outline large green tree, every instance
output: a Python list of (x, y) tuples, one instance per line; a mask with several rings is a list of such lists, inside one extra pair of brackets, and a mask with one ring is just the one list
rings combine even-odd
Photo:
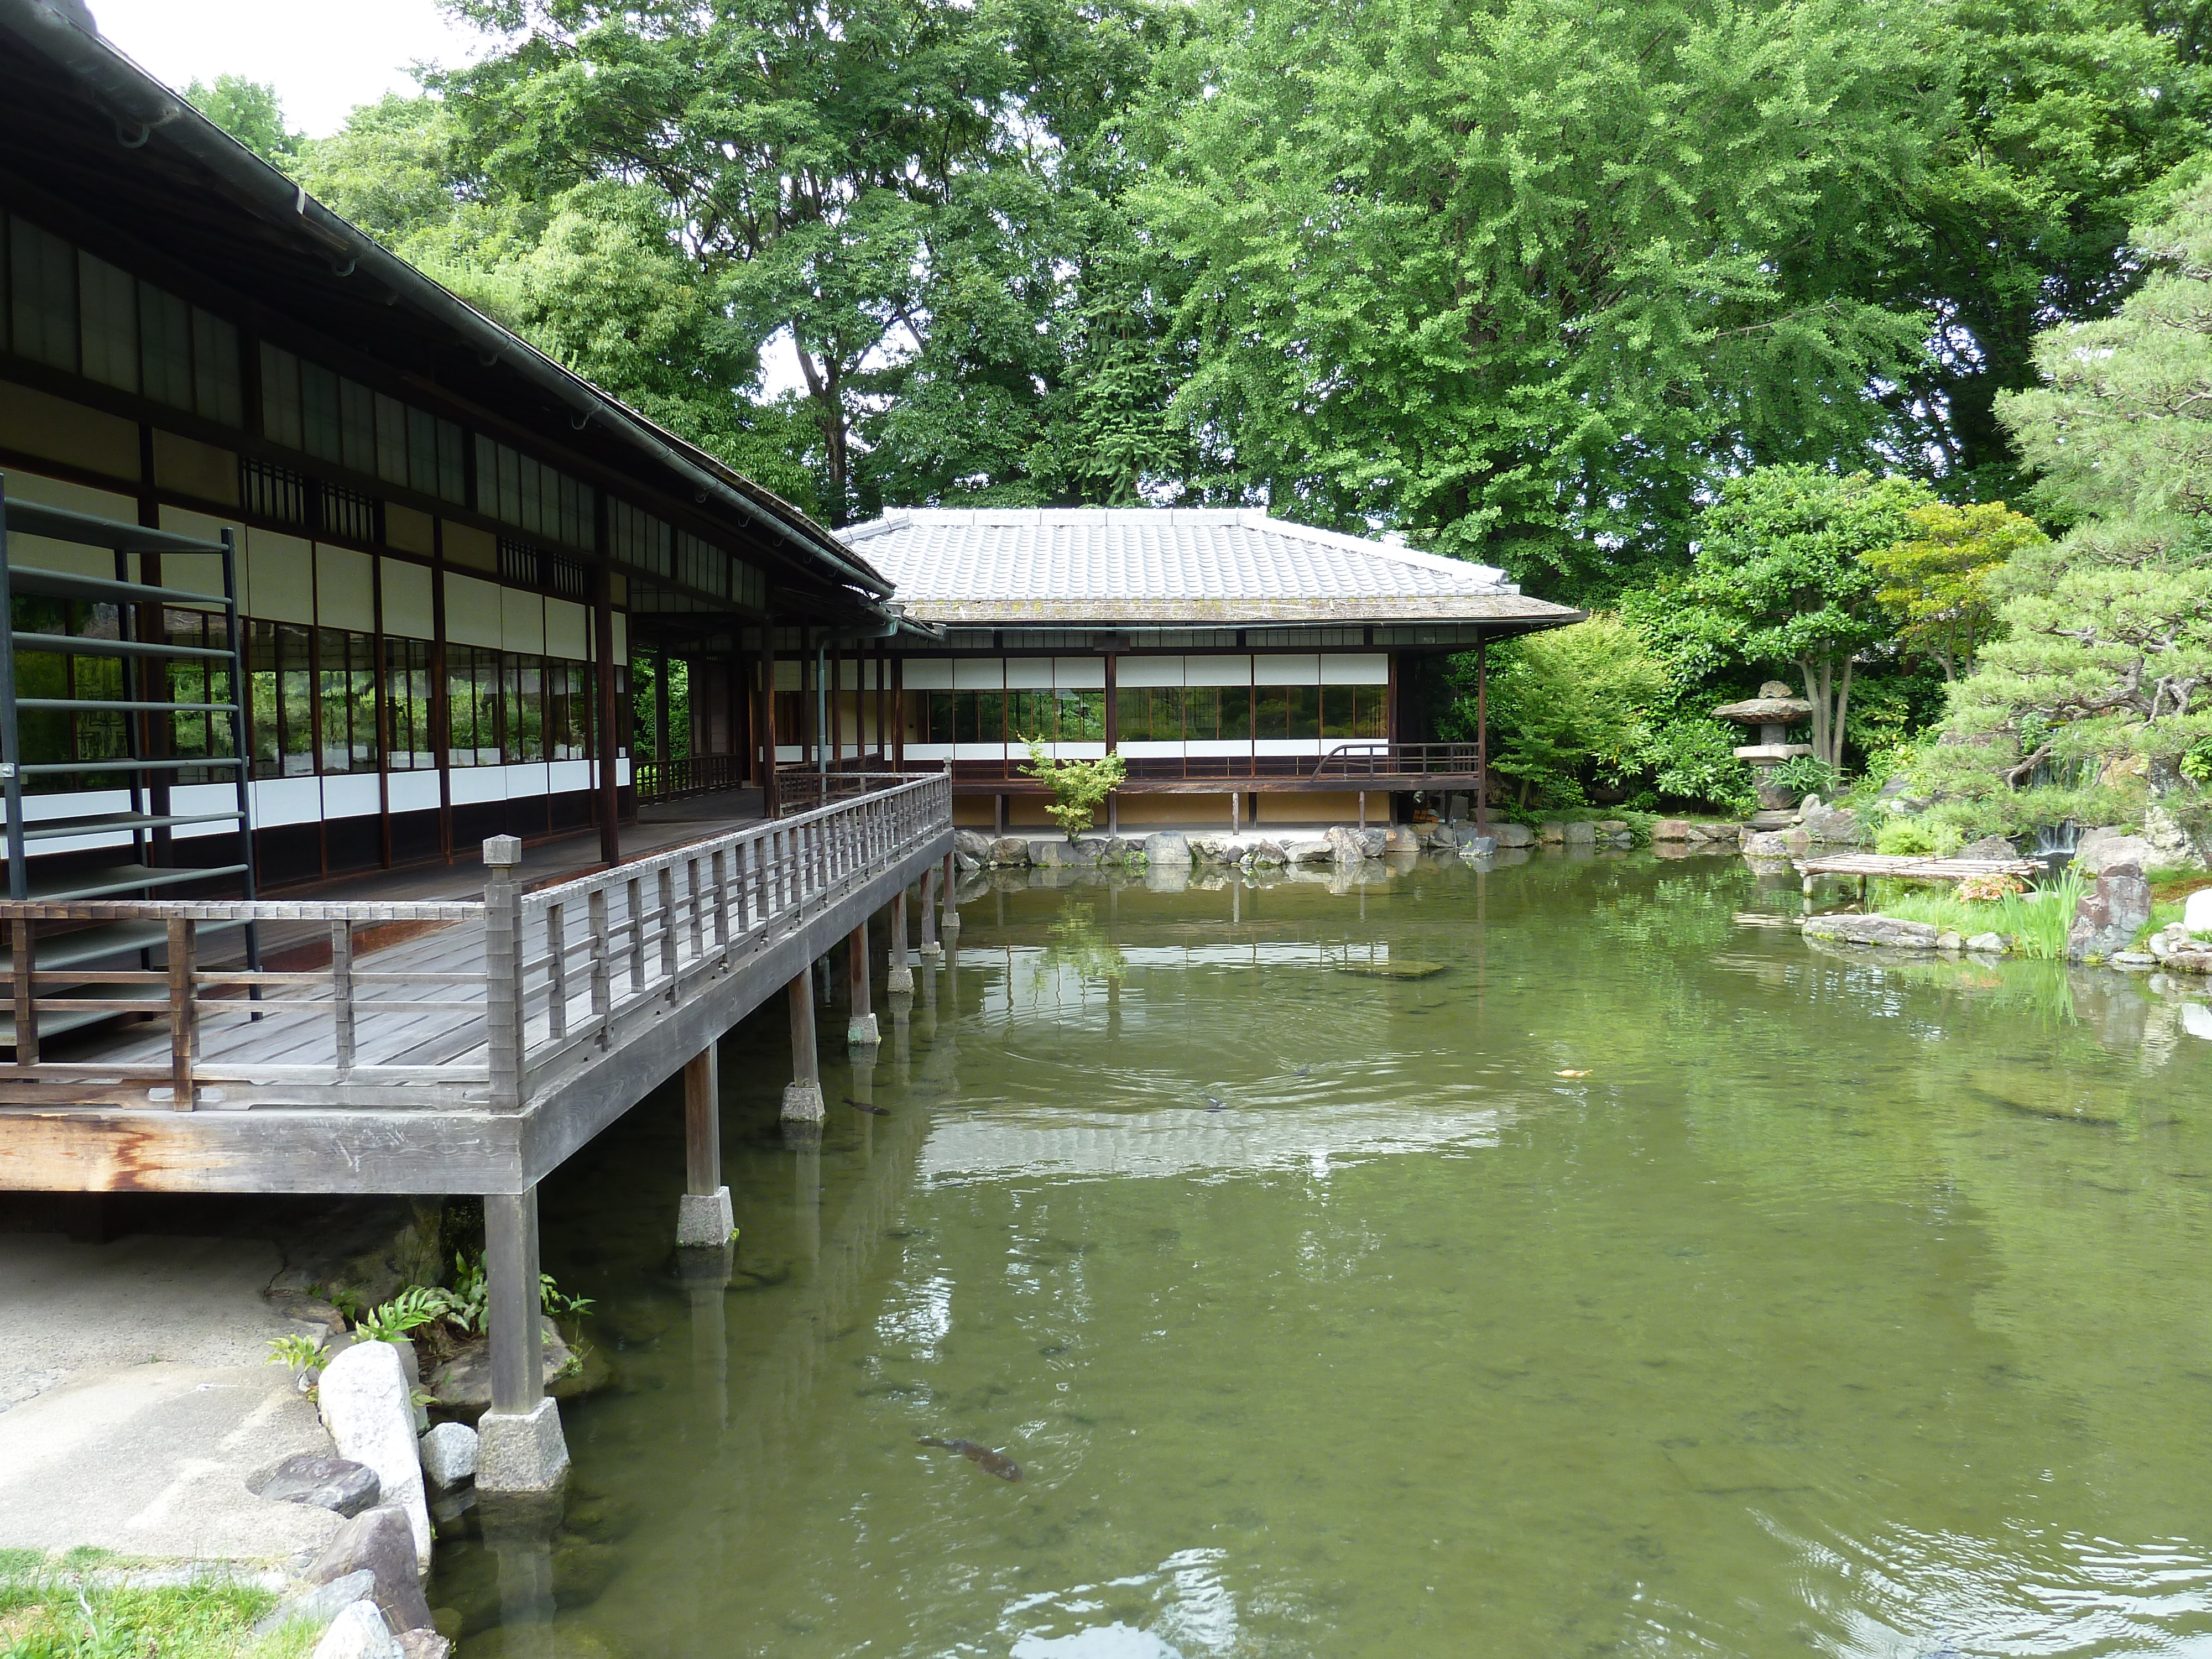
[(1921, 348), (1925, 322), (1857, 298), (1866, 270), (1893, 264), (1905, 240), (1908, 191), (1942, 97), (1929, 82), (1936, 27), (1932, 8), (1877, 0), (1406, 0), (1389, 9), (1261, 0), (1205, 9), (1205, 27), (1173, 60), (1158, 112), (1154, 179), (1139, 199), (1194, 273), (1185, 316), (1204, 353), (1177, 404), (1279, 512), (1345, 525), (1385, 515), (1440, 550), (1492, 559), (1554, 591), (1601, 594), (1643, 561), (1679, 557), (1705, 480), (1748, 457), (1822, 459), (1859, 452), (1881, 416), (1863, 394), (1870, 380), (1904, 374)]
[(218, 74), (210, 83), (194, 77), (184, 88), (184, 97), (218, 126), (264, 160), (288, 169), (297, 156), (303, 136), (287, 124), (276, 87), (270, 83), (257, 82), (234, 73)]
[(1954, 0), (1939, 38), (1949, 92), (1911, 194), (1917, 231), (1867, 290), (1899, 310), (1922, 310), (1934, 321), (1929, 352), (1885, 394), (1897, 421), (1891, 454), (1913, 470), (1932, 465), (1955, 499), (2010, 497), (2020, 485), (2018, 459), (1995, 410), (2000, 394), (2034, 384), (2033, 338), (2053, 324), (2106, 316), (2128, 293), (2136, 270), (2124, 253), (2129, 226), (2156, 181), (2203, 146), (2212, 85), (2197, 60), (2205, 7), (2143, 0)]
[(782, 9), (668, 0), (458, 0), (457, 10), (502, 33), (502, 46), (477, 64), (434, 78), (464, 131), (467, 164), (505, 194), (544, 202), (587, 185), (617, 185), (648, 193), (665, 243), (690, 264), (740, 340), (789, 352), (799, 372), (822, 508), (839, 522), (861, 510), (866, 421), (911, 455), (897, 479), (931, 475), (940, 489), (1020, 470), (1040, 382), (1030, 335), (1065, 309), (1067, 271), (1087, 249), (1060, 236), (1059, 196), (1097, 194), (1079, 142), (1142, 72), (1139, 15), (1110, 7), (1075, 12), (1042, 0), (856, 0)]
[(1953, 690), (1949, 741), (1931, 751), (1927, 768), (1936, 780), (2001, 819), (2063, 815), (2073, 805), (2050, 794), (2125, 774), (2113, 761), (2138, 763), (2159, 810), (2193, 821), (2205, 816), (2203, 780), (2212, 771), (2212, 183), (2195, 188), (2168, 216), (2137, 233), (2136, 252), (2152, 269), (2142, 286), (2110, 319), (2052, 329), (2036, 343), (2044, 386), (2001, 400), (1999, 410), (2027, 460), (2041, 472), (2041, 496), (2078, 526), (2062, 540), (2016, 553), (2002, 577), (2007, 637), (1984, 648), (1975, 672)]
[(1699, 519), (1699, 550), (1681, 598), (1722, 623), (1731, 635), (1735, 650), (1747, 661), (1795, 668), (1812, 707), (1810, 737), (1815, 758), (1840, 769), (1856, 658), (1892, 631), (1867, 555), (1897, 544), (1911, 533), (1911, 511), (1929, 501), (1928, 487), (1912, 479), (1838, 473), (1808, 465), (1761, 467), (1730, 482)]

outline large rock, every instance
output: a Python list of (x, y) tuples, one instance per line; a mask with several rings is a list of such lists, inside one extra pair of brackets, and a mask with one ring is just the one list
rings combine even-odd
[(1460, 856), (1466, 860), (1472, 861), (1491, 857), (1497, 853), (1498, 845), (1494, 836), (1477, 836), (1468, 838), (1460, 844)]
[(1274, 841), (1261, 840), (1249, 844), (1245, 853), (1243, 860), (1255, 869), (1281, 867), (1289, 862), (1284, 848)]
[(363, 1463), (340, 1457), (302, 1452), (284, 1459), (262, 1475), (248, 1482), (249, 1489), (270, 1500), (323, 1508), (350, 1518), (377, 1504), (380, 1496), (380, 1482), (376, 1471)]
[(1295, 865), (1320, 865), (1335, 862), (1337, 855), (1335, 847), (1328, 837), (1285, 837), (1282, 844), (1287, 862)]
[(1802, 813), (1801, 826), (1813, 842), (1833, 844), (1856, 845), (1863, 838), (1863, 829), (1857, 814), (1851, 809), (1822, 805), (1816, 805)]
[(341, 1611), (325, 1631), (313, 1650), (312, 1659), (405, 1659), (403, 1650), (375, 1607), (367, 1601), (356, 1601)]
[(953, 838), (954, 851), (957, 854), (963, 854), (979, 864), (988, 863), (993, 856), (994, 842), (991, 837), (979, 832), (965, 830), (956, 830)]
[(1028, 863), (1039, 867), (1068, 867), (1076, 863), (1073, 845), (1062, 838), (1034, 841), (1028, 844)]
[(2208, 861), (2201, 842), (2169, 812), (2160, 800), (2154, 798), (2146, 805), (2142, 834), (2154, 854), (2144, 867), (2205, 870)]
[(2212, 935), (2212, 887), (2190, 893), (2185, 901), (2182, 925), (2185, 930), (2191, 934)]
[(2212, 951), (2198, 949), (2186, 949), (2171, 951), (2162, 959), (2162, 966), (2170, 970), (2200, 975), (2212, 974)]
[(427, 1565), (431, 1549), (430, 1522), (414, 1431), (415, 1411), (410, 1384), (399, 1355), (392, 1344), (368, 1340), (340, 1353), (323, 1372), (318, 1394), (322, 1417), (341, 1455), (375, 1471), (384, 1505), (398, 1505), (410, 1520), (416, 1558)]
[(1970, 952), (1996, 955), (2004, 955), (2008, 947), (2004, 937), (1993, 932), (1984, 932), (1968, 938), (1965, 940), (1965, 949)]
[(1992, 834), (1980, 837), (1960, 847), (1954, 856), (1962, 860), (2014, 860), (2021, 856), (2014, 843), (2002, 836)]
[(1526, 825), (1510, 822), (1502, 822), (1492, 826), (1493, 834), (1501, 848), (1527, 848), (1534, 844), (1535, 838), (1534, 832)]
[[(489, 1407), (490, 1398), (490, 1357), (488, 1340), (470, 1342), (434, 1373), (428, 1389), (441, 1405), (459, 1415), (473, 1417)], [(541, 1364), (544, 1385), (550, 1389), (556, 1380), (567, 1375), (574, 1364), (573, 1355), (551, 1319), (541, 1316)]]
[(2122, 864), (2135, 867), (2139, 872), (2158, 862), (2156, 849), (2143, 837), (2110, 827), (2087, 830), (2079, 836), (2074, 861), (2086, 874), (2097, 875)]
[(994, 866), (1010, 867), (1024, 867), (1031, 862), (1030, 843), (1020, 837), (1008, 836), (997, 838), (989, 843), (988, 861)]
[(395, 1631), (430, 1626), (433, 1621), (421, 1585), (421, 1562), (407, 1515), (397, 1506), (381, 1505), (347, 1522), (301, 1576), (310, 1584), (326, 1584), (366, 1570), (374, 1576), (370, 1596)]
[(1686, 821), (1673, 819), (1661, 819), (1654, 823), (1650, 838), (1656, 842), (1686, 842), (1696, 838), (1693, 826)]
[(325, 1630), (347, 1607), (373, 1596), (374, 1574), (366, 1567), (286, 1598), (252, 1626), (254, 1636), (266, 1636), (286, 1628), (313, 1633)]
[(1417, 854), (1420, 849), (1419, 836), (1411, 825), (1394, 825), (1386, 831), (1386, 852), (1402, 854)]
[(1883, 916), (1851, 914), (1815, 916), (1804, 921), (1802, 931), (1807, 937), (1892, 948), (1933, 951), (1937, 947), (1941, 930), (1931, 925)]
[(1179, 865), (1187, 869), (1192, 860), (1192, 848), (1187, 838), (1180, 833), (1163, 830), (1146, 836), (1143, 842), (1143, 853), (1148, 866), (1155, 868)]
[(2107, 958), (2130, 947), (2135, 935), (2149, 918), (2152, 902), (2149, 887), (2139, 864), (2123, 862), (2106, 866), (2080, 901), (2067, 939), (2069, 959)]
[(1537, 830), (1537, 840), (1547, 844), (1562, 844), (1566, 841), (1567, 824), (1562, 821), (1547, 821), (1539, 824)]
[(456, 1421), (440, 1424), (422, 1437), (419, 1445), (420, 1459), (426, 1480), (434, 1486), (448, 1489), (474, 1478), (477, 1461), (478, 1437), (475, 1430)]
[(1747, 833), (1742, 842), (1742, 854), (1748, 858), (1788, 859), (1792, 855), (1793, 849), (1782, 834), (1770, 830)]
[(1188, 844), (1194, 861), (1208, 866), (1221, 866), (1235, 861), (1231, 842), (1219, 836), (1202, 836), (1189, 839)]

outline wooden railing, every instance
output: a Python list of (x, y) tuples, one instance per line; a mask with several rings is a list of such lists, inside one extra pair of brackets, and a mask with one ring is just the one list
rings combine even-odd
[(639, 803), (647, 804), (744, 787), (744, 757), (732, 755), (696, 755), (666, 761), (639, 759), (633, 767), (633, 781)]
[(848, 761), (844, 767), (821, 770), (791, 765), (778, 769), (778, 816), (785, 817), (815, 811), (836, 802), (851, 800), (912, 781), (916, 775), (949, 776), (942, 764), (904, 773), (877, 769), (882, 763), (870, 756), (865, 767)]
[(495, 887), (487, 923), (487, 957), (496, 965), (511, 951), (520, 963), (507, 996), (495, 965), (490, 1049), (493, 1099), (526, 1100), (563, 1072), (622, 1045), (632, 1029), (656, 1023), (701, 981), (728, 971), (753, 953), (790, 935), (853, 887), (947, 834), (951, 823), (950, 781), (940, 774), (874, 791), (856, 799), (664, 853), (523, 896)]
[(1480, 775), (1482, 756), (1479, 745), (1469, 743), (1401, 743), (1370, 741), (1343, 743), (1321, 757), (1313, 769), (1314, 777), (1356, 782), (1365, 778), (1445, 775), (1470, 777)]
[[(940, 771), (810, 812), (692, 844), (526, 896), (514, 862), (494, 866), (483, 902), (0, 902), (9, 944), (15, 1056), (0, 1066), (0, 1105), (161, 1104), (179, 1109), (268, 1104), (519, 1109), (544, 1085), (615, 1047), (750, 955), (796, 933), (847, 891), (950, 831), (951, 781)], [(327, 923), (332, 958), (325, 969), (261, 972), (199, 963), (200, 931), (276, 921)], [(363, 969), (355, 961), (360, 933), (394, 924), (448, 925), (436, 938), (404, 947), (416, 965)], [(42, 1057), (40, 1024), (82, 1026), (85, 1014), (165, 1018), (166, 1042), (141, 1026), (94, 1025), (64, 1062)], [(110, 949), (91, 953), (80, 933), (38, 939), (42, 923), (133, 925)], [(100, 961), (158, 950), (163, 965), (115, 968)], [(40, 966), (41, 947), (66, 964)]]

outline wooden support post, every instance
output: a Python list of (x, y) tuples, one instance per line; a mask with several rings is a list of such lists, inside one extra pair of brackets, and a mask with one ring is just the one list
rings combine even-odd
[[(610, 866), (620, 862), (618, 765), (617, 746), (618, 702), (613, 661), (613, 610), (611, 573), (604, 565), (596, 572), (593, 613), (595, 715), (595, 814), (599, 822), (601, 860)], [(444, 686), (442, 672), (434, 679), (434, 685)]]
[(1487, 836), (1486, 696), (1486, 639), (1479, 633), (1477, 641), (1477, 746), (1476, 831), (1478, 836)]
[(191, 1111), (196, 1103), (193, 1073), (197, 1030), (194, 974), (196, 964), (196, 924), (190, 919), (173, 919), (167, 923), (172, 1070), (173, 1109)]
[(479, 1492), (535, 1492), (558, 1489), (569, 1463), (556, 1401), (544, 1396), (540, 1280), (537, 1192), (533, 1186), (519, 1194), (485, 1194), (487, 1319), (491, 1352), (491, 1406), (480, 1420), (477, 1483)]
[(342, 1078), (351, 1070), (356, 1061), (356, 1011), (354, 1002), (352, 922), (348, 919), (330, 923), (331, 957), (332, 999), (335, 1024), (336, 1065)]
[(1242, 792), (1232, 788), (1231, 795), (1231, 836), (1235, 837), (1241, 833), (1240, 817), (1242, 798)]
[(870, 953), (868, 926), (865, 917), (848, 938), (848, 1047), (872, 1048), (881, 1042), (878, 1024), (872, 1007), (870, 975)]
[(948, 850), (942, 861), (944, 889), (939, 930), (941, 938), (950, 944), (956, 944), (961, 924), (955, 893), (956, 863), (954, 854)]
[(793, 1080), (785, 1087), (780, 1115), (784, 1121), (819, 1123), (825, 1115), (819, 1079), (812, 995), (813, 969), (811, 963), (788, 981), (787, 994), (793, 1057)]
[(39, 1047), (35, 1000), (33, 924), (28, 919), (18, 918), (9, 923), (16, 1063), (23, 1066), (38, 1064)]
[(717, 1052), (711, 1044), (685, 1064), (684, 1079), (686, 1133), (686, 1187), (679, 1205), (677, 1242), (679, 1247), (720, 1249), (728, 1244), (735, 1230), (730, 1192), (721, 1180)]
[(1006, 834), (1008, 798), (1003, 793), (994, 794), (994, 836), (1002, 837)]
[(934, 960), (942, 955), (942, 948), (939, 942), (936, 926), (936, 890), (938, 866), (933, 861), (925, 871), (922, 880), (920, 956), (926, 961)]
[(892, 898), (890, 907), (890, 953), (886, 989), (889, 995), (911, 994), (914, 989), (914, 978), (908, 958), (907, 927), (907, 893), (903, 886)]
[(520, 922), (519, 868), (522, 855), (520, 837), (502, 836), (488, 838), (483, 844), (483, 856), (489, 872), (485, 889), (485, 944), (487, 1053), (491, 1109), (496, 1112), (519, 1112), (521, 1103), (522, 1009), (520, 941)]

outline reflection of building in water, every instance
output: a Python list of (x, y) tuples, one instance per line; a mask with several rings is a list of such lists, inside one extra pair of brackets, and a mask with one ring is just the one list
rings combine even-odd
[(1066, 1109), (942, 1121), (933, 1125), (921, 1156), (921, 1174), (933, 1185), (995, 1179), (1014, 1173), (1083, 1178), (1112, 1176), (1160, 1176), (1306, 1168), (1322, 1175), (1332, 1166), (1394, 1154), (1495, 1146), (1504, 1115), (1496, 1108), (1446, 1109), (1373, 1106), (1241, 1109), (1232, 1104), (1225, 1110), (1169, 1109), (1126, 1115), (1073, 1112)]

